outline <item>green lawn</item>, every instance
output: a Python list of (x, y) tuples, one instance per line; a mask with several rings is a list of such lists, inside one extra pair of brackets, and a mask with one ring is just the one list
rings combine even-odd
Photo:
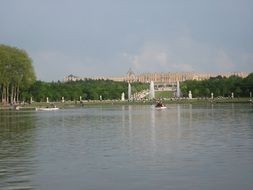
[(169, 98), (173, 97), (173, 92), (169, 91), (156, 91), (155, 94), (155, 98)]

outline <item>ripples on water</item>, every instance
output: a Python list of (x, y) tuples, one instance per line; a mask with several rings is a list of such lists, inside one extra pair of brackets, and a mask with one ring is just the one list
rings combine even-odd
[(119, 106), (89, 107), (81, 109), (65, 109), (54, 112), (16, 111), (0, 111), (0, 189), (117, 189), (195, 189), (240, 189), (249, 190), (253, 189), (253, 109), (250, 105), (242, 104), (218, 104), (216, 105), (171, 105), (165, 110), (157, 110), (151, 106)]
[(31, 178), (34, 172), (34, 154), (33, 156), (34, 148), (33, 142), (34, 132), (34, 124), (33, 118), (28, 114), (10, 111), (0, 111), (0, 189), (32, 189), (32, 185)]

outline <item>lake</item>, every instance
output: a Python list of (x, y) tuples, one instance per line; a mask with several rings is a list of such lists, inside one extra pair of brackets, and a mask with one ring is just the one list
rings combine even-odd
[(201, 190), (206, 189), (253, 190), (253, 106), (248, 104), (219, 104), (197, 105), (169, 104), (168, 109), (156, 110), (154, 106), (144, 105), (118, 106), (92, 106), (81, 108), (62, 109), (54, 112), (32, 111), (16, 111), (0, 110), (0, 190), (11, 189), (68, 190), (72, 189), (89, 190), (163, 190), (167, 189), (178, 190)]

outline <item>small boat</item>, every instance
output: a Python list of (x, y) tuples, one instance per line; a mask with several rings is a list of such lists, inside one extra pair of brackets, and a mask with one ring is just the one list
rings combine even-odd
[(156, 109), (164, 109), (168, 108), (164, 105), (162, 106), (155, 106)]
[(156, 109), (166, 109), (167, 107), (163, 104), (160, 102), (158, 102), (155, 106)]
[(55, 107), (53, 108), (35, 108), (37, 112), (38, 111), (52, 111), (59, 110), (59, 108)]
[(19, 106), (14, 106), (15, 111), (16, 110), (20, 110), (22, 108)]

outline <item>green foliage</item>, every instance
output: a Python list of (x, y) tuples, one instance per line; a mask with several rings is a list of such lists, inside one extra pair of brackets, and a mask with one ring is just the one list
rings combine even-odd
[(173, 92), (169, 91), (156, 91), (155, 94), (155, 96), (157, 99), (162, 98), (172, 98), (173, 96)]
[(236, 76), (232, 76), (228, 78), (219, 76), (215, 77), (211, 77), (211, 78), (207, 80), (199, 81), (194, 80), (184, 81), (181, 85), (181, 91), (185, 97), (187, 97), (189, 91), (192, 91), (193, 97), (208, 97), (212, 96), (209, 94), (214, 93), (215, 98), (216, 97), (221, 96), (227, 97), (231, 96), (232, 91), (236, 97), (249, 97), (250, 92), (252, 92), (253, 94), (253, 73), (251, 73), (245, 78), (244, 79), (240, 77)]
[(0, 44), (0, 74), (1, 72), (0, 79), (0, 93), (2, 97), (2, 101), (6, 103), (10, 103), (9, 102), (13, 103), (18, 100), (20, 92), (28, 87), (34, 82), (36, 78), (34, 70), (32, 65), (32, 61), (28, 55), (24, 50)]
[[(50, 101), (60, 101), (63, 96), (65, 100), (72, 100), (72, 101), (81, 99), (80, 97), (84, 100), (98, 100), (101, 95), (103, 100), (112, 99), (121, 99), (121, 93), (123, 92), (127, 95), (128, 88), (128, 84), (125, 82), (118, 82), (107, 80), (86, 80), (84, 81), (68, 82), (64, 83), (60, 82), (56, 82), (47, 83), (49, 82), (36, 81), (23, 95), (24, 100), (29, 100), (33, 96), (33, 100), (38, 102), (42, 101), (46, 101), (46, 97), (48, 97)], [(138, 83), (131, 83), (133, 89), (137, 92), (141, 91), (148, 88), (148, 84)]]

